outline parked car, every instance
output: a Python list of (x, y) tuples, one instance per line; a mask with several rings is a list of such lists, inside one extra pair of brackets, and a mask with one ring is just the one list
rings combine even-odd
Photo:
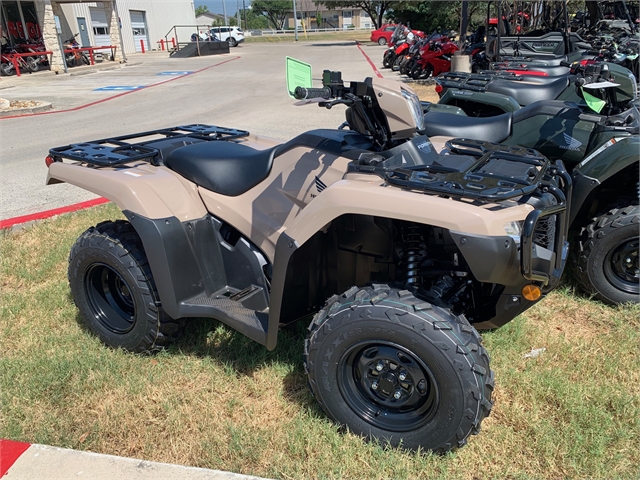
[(380, 45), (386, 45), (389, 41), (391, 37), (397, 26), (396, 24), (384, 24), (378, 29), (372, 31), (370, 39), (372, 42), (376, 42)]
[(241, 43), (245, 40), (243, 31), (239, 27), (233, 26), (222, 26), (218, 27), (214, 27), (210, 29), (210, 32), (216, 36), (220, 41), (228, 41), (230, 47), (234, 47)]

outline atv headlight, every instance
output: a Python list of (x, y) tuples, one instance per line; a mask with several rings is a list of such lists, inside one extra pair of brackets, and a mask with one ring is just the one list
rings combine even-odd
[(424, 116), (420, 102), (419, 98), (415, 94), (405, 90), (406, 89), (401, 89), (402, 95), (408, 103), (416, 125), (418, 131), (424, 130), (425, 126), (424, 121)]
[(513, 221), (505, 224), (504, 227), (505, 231), (509, 237), (511, 237), (515, 242), (519, 244), (521, 239), (522, 227), (524, 223), (523, 221)]

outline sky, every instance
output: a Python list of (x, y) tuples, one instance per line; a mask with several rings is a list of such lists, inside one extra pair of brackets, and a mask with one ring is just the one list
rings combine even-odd
[[(222, 7), (223, 0), (194, 0), (194, 6), (197, 7), (202, 5), (206, 5), (211, 13), (216, 13), (223, 14), (223, 5)], [(224, 0), (226, 9), (227, 15), (234, 15), (237, 9), (237, 5), (241, 10), (242, 6), (242, 0)], [(245, 0), (245, 6), (249, 8), (250, 0)]]

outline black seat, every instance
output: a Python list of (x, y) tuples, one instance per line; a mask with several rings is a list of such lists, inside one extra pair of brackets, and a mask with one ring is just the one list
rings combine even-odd
[(514, 112), (513, 113), (513, 124), (525, 121), (531, 118), (544, 116), (549, 117), (553, 117), (571, 120), (577, 122), (582, 111), (576, 103), (554, 100), (548, 101), (541, 101), (535, 102)]
[(525, 81), (514, 81), (494, 79), (487, 85), (487, 91), (510, 96), (516, 100), (520, 106), (526, 106), (536, 101), (545, 100), (555, 100), (567, 87), (570, 81), (568, 76), (563, 76), (554, 80), (543, 83), (529, 83)]
[(208, 141), (185, 146), (174, 150), (165, 159), (166, 166), (172, 170), (198, 185), (213, 192), (228, 196), (238, 196), (252, 188), (267, 177), (271, 169), (276, 147), (265, 150), (257, 150), (245, 145), (224, 141)]
[(470, 117), (437, 112), (428, 112), (424, 116), (426, 126), (424, 132), (428, 137), (437, 136), (449, 136), (463, 138), (483, 140), (490, 142), (498, 143), (508, 138), (511, 132), (512, 114), (508, 113), (492, 117)]

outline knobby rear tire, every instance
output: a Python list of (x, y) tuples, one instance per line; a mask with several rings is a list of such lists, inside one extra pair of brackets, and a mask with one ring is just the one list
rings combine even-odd
[[(304, 360), (310, 389), (323, 410), (331, 419), (349, 428), (352, 432), (372, 440), (412, 449), (422, 449), (442, 453), (465, 445), (469, 436), (479, 432), (481, 422), (491, 412), (494, 377), (489, 367), (489, 356), (482, 346), (479, 334), (464, 317), (420, 301), (410, 291), (393, 289), (384, 284), (363, 288), (353, 287), (342, 295), (334, 295), (314, 318), (309, 328), (310, 333), (305, 343)], [(390, 398), (388, 389), (396, 389)]]
[(81, 314), (84, 325), (107, 345), (138, 353), (156, 351), (168, 345), (179, 337), (183, 326), (181, 321), (170, 318), (162, 308), (141, 240), (132, 225), (125, 221), (119, 220), (114, 222), (107, 221), (90, 228), (79, 237), (70, 252), (68, 276), (72, 297)]

